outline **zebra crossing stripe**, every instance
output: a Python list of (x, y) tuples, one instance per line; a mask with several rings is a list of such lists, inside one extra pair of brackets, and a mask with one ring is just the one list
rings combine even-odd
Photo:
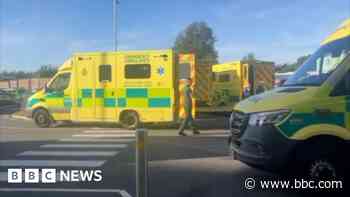
[(0, 160), (0, 166), (13, 167), (13, 166), (24, 167), (52, 167), (98, 167), (103, 165), (106, 161), (104, 160)]
[(89, 189), (69, 188), (25, 188), (15, 188), (11, 187), (13, 188), (0, 188), (0, 192), (59, 192), (64, 193), (62, 192), (75, 193), (115, 193), (119, 194), (123, 197), (131, 197), (131, 195), (127, 192), (125, 190), (113, 189)]
[(133, 142), (136, 140), (134, 139), (127, 139), (113, 138), (115, 139), (111, 138), (109, 139), (93, 138), (62, 138), (64, 139), (60, 139), (57, 141), (64, 142), (120, 142), (122, 143)]
[(127, 146), (127, 144), (44, 144), (46, 145), (41, 145), (40, 148), (126, 148)]
[(17, 154), (17, 156), (114, 156), (119, 153), (117, 152), (119, 151), (27, 151)]
[(93, 138), (101, 138), (105, 137), (105, 138), (109, 137), (107, 138), (112, 137), (135, 137), (135, 134), (76, 134), (71, 137), (78, 137)]
[(136, 133), (133, 131), (117, 130), (86, 130), (82, 132), (85, 133), (92, 133), (96, 134), (100, 133), (119, 134), (132, 134)]

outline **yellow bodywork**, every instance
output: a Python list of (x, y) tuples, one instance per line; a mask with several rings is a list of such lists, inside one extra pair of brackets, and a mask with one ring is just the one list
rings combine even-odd
[[(136, 112), (142, 122), (164, 122), (173, 121), (177, 118), (176, 109), (175, 92), (177, 89), (175, 69), (176, 64), (174, 59), (173, 50), (156, 50), (134, 51), (80, 53), (75, 54), (60, 67), (57, 73), (48, 84), (48, 88), (57, 77), (65, 73), (70, 76), (69, 84), (62, 92), (46, 92), (42, 90), (36, 93), (28, 99), (27, 107), (33, 111), (40, 108), (46, 109), (55, 120), (92, 121), (118, 121), (122, 112), (130, 110)], [(103, 69), (107, 69), (110, 74), (110, 79)], [(107, 80), (100, 79), (107, 76)]]
[[(248, 75), (249, 71), (248, 64), (243, 63), (240, 61), (232, 61), (234, 62), (229, 62), (221, 64), (217, 64), (212, 66), (212, 71), (214, 76), (214, 80), (212, 84), (212, 91), (210, 101), (213, 104), (217, 102), (222, 102), (227, 105), (232, 104), (232, 98), (234, 98), (233, 100), (238, 101), (243, 97), (243, 91), (249, 87), (249, 79)], [(219, 96), (221, 98), (215, 98)]]
[(324, 45), (333, 41), (350, 36), (350, 18), (346, 20), (336, 29), (336, 31), (326, 38), (321, 44), (322, 45)]
[[(238, 103), (233, 109), (248, 114), (263, 112), (270, 112), (282, 110), (290, 110), (289, 115), (282, 121), (274, 125), (287, 138), (295, 140), (306, 140), (313, 137), (323, 135), (335, 136), (341, 139), (350, 140), (350, 110), (349, 97), (344, 95), (342, 96), (330, 96), (336, 85), (335, 79), (339, 81), (350, 68), (349, 64), (340, 64), (338, 68), (332, 72), (332, 73), (322, 85), (318, 86), (313, 86), (279, 87), (265, 93), (250, 97)], [(350, 36), (350, 19), (348, 19), (333, 33), (322, 42), (322, 45), (329, 44), (333, 42)], [(329, 110), (327, 115), (321, 115), (316, 113), (318, 109), (324, 109)]]

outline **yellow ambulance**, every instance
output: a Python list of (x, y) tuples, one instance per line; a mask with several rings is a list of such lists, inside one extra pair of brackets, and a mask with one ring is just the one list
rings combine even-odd
[(341, 176), (349, 172), (350, 118), (350, 19), (347, 19), (338, 29), (322, 42), (321, 46), (282, 86), (267, 92), (250, 97), (240, 102), (235, 106), (230, 118), (231, 136), (229, 142), (234, 158), (253, 166), (269, 170), (286, 172), (298, 169), (316, 178)]
[(249, 61), (235, 61), (218, 64), (212, 66), (212, 74), (213, 76), (212, 85), (209, 102), (210, 106), (215, 108), (222, 109), (222, 111), (232, 111), (232, 106), (244, 98), (255, 94), (260, 93), (273, 88), (274, 82), (274, 63), (272, 62), (255, 60), (251, 60)]
[(181, 115), (181, 111), (179, 89), (181, 88), (180, 79), (185, 78), (194, 78), (194, 62), (195, 58), (193, 54), (181, 54), (176, 58), (173, 51), (169, 50), (126, 51), (114, 52), (77, 53), (70, 58), (59, 68), (57, 73), (48, 83), (45, 88), (37, 92), (28, 99), (27, 104), (27, 109), (28, 113), (39, 127), (48, 127), (57, 121), (100, 122), (120, 122), (125, 128), (136, 128), (140, 123), (157, 122), (172, 122), (177, 120)]

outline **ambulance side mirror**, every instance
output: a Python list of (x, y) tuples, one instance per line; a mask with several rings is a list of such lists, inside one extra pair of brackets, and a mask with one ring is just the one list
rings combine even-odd
[(345, 77), (344, 80), (345, 85), (346, 95), (350, 95), (350, 73), (348, 72)]
[(343, 78), (334, 88), (330, 95), (331, 96), (350, 96), (350, 72), (348, 72)]

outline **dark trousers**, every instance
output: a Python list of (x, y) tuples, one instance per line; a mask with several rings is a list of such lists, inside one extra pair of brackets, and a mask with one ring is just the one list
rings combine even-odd
[(179, 132), (183, 132), (185, 130), (187, 126), (194, 131), (197, 131), (197, 129), (195, 125), (194, 120), (191, 113), (186, 113), (186, 116), (182, 121), (181, 125), (179, 129)]

